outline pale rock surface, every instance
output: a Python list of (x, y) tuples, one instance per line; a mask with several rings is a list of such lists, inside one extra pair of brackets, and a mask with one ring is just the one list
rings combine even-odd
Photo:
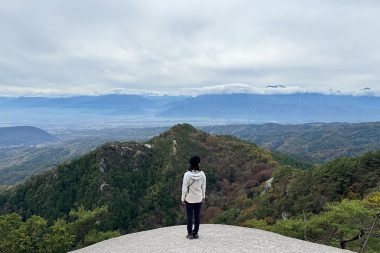
[(186, 226), (175, 226), (162, 228), (130, 234), (107, 240), (73, 252), (78, 253), (124, 253), (167, 252), (218, 252), (235, 252), (274, 253), (327, 253), (350, 252), (350, 251), (304, 241), (261, 230), (227, 225), (207, 224), (201, 224), (199, 235), (199, 239), (190, 240), (185, 238), (186, 234)]

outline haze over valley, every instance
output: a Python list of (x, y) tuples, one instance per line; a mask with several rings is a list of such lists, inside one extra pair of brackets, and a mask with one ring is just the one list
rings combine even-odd
[(197, 125), (212, 125), (246, 123), (265, 123), (270, 122), (284, 124), (294, 124), (314, 122), (367, 122), (380, 120), (380, 97), (364, 95), (360, 96), (312, 93), (277, 94), (224, 93), (220, 94), (205, 94), (192, 97), (188, 96), (116, 95), (61, 97), (0, 97), (1, 119), (0, 126), (8, 126), (31, 125), (55, 132), (64, 133), (62, 132), (83, 129), (97, 129), (121, 126), (135, 127), (168, 126), (182, 122), (187, 122)]

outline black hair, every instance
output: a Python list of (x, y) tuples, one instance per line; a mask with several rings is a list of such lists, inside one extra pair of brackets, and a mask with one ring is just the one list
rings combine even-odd
[(193, 170), (198, 170), (198, 171), (200, 170), (199, 165), (200, 161), (200, 157), (198, 156), (192, 156), (189, 161), (189, 163), (190, 165), (188, 170), (190, 171)]

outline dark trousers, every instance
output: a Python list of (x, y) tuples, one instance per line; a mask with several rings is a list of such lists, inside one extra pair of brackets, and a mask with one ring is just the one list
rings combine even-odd
[[(201, 205), (203, 203), (190, 203), (186, 202), (187, 223), (187, 230), (190, 235), (193, 231), (194, 234), (197, 234), (199, 230), (200, 219)], [(194, 214), (194, 231), (192, 228), (193, 216)]]

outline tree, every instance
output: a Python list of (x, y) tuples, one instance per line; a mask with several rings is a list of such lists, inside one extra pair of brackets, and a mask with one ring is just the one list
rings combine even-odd
[(44, 252), (49, 253), (64, 253), (68, 251), (73, 245), (75, 239), (75, 235), (71, 234), (70, 231), (69, 226), (66, 221), (62, 219), (59, 219), (55, 221), (55, 223), (49, 229), (48, 233), (45, 234), (43, 238), (43, 247)]
[(69, 215), (71, 219), (74, 219), (74, 222), (71, 223), (72, 228), (75, 232), (77, 238), (76, 240), (84, 247), (85, 243), (86, 236), (90, 231), (94, 229), (97, 224), (99, 224), (101, 220), (105, 217), (108, 212), (108, 210), (106, 206), (96, 208), (96, 209), (89, 211), (91, 210), (85, 210), (84, 206), (80, 206), (77, 210), (71, 210)]
[(17, 249), (19, 241), (19, 235), (18, 231), (22, 223), (22, 221), (21, 216), (15, 213), (11, 213), (13, 214), (1, 215), (0, 218), (0, 252), (6, 253), (10, 253), (17, 252)]
[[(284, 235), (300, 239), (304, 239), (306, 234), (306, 239), (317, 243), (326, 244), (337, 247), (346, 248), (353, 250), (359, 250), (362, 246), (362, 239), (370, 230), (374, 215), (374, 211), (368, 208), (365, 201), (353, 200), (343, 200), (340, 202), (327, 204), (324, 212), (317, 214), (308, 213), (303, 216), (296, 217), (286, 220), (281, 220), (272, 225), (263, 220), (249, 220), (244, 222), (243, 225), (249, 227), (253, 227), (270, 231)], [(368, 248), (379, 250), (379, 238), (374, 238)]]
[(95, 229), (93, 229), (86, 235), (85, 242), (83, 246), (87, 246), (95, 243), (115, 237), (120, 236), (120, 233), (117, 231), (99, 231)]
[[(355, 200), (343, 200), (341, 203), (327, 204), (327, 211), (319, 215), (312, 216), (308, 225), (309, 229), (309, 234), (312, 238), (311, 239), (316, 241), (322, 243), (338, 246), (339, 245), (342, 249), (347, 248), (348, 243), (356, 241), (363, 237), (371, 222), (373, 215), (373, 211), (367, 209), (363, 201)], [(358, 243), (352, 246), (356, 249), (361, 246)]]
[(47, 222), (42, 217), (33, 215), (26, 222), (22, 223), (18, 231), (19, 239), (18, 244), (19, 248), (17, 252), (44, 252), (42, 249), (43, 237), (47, 230)]

